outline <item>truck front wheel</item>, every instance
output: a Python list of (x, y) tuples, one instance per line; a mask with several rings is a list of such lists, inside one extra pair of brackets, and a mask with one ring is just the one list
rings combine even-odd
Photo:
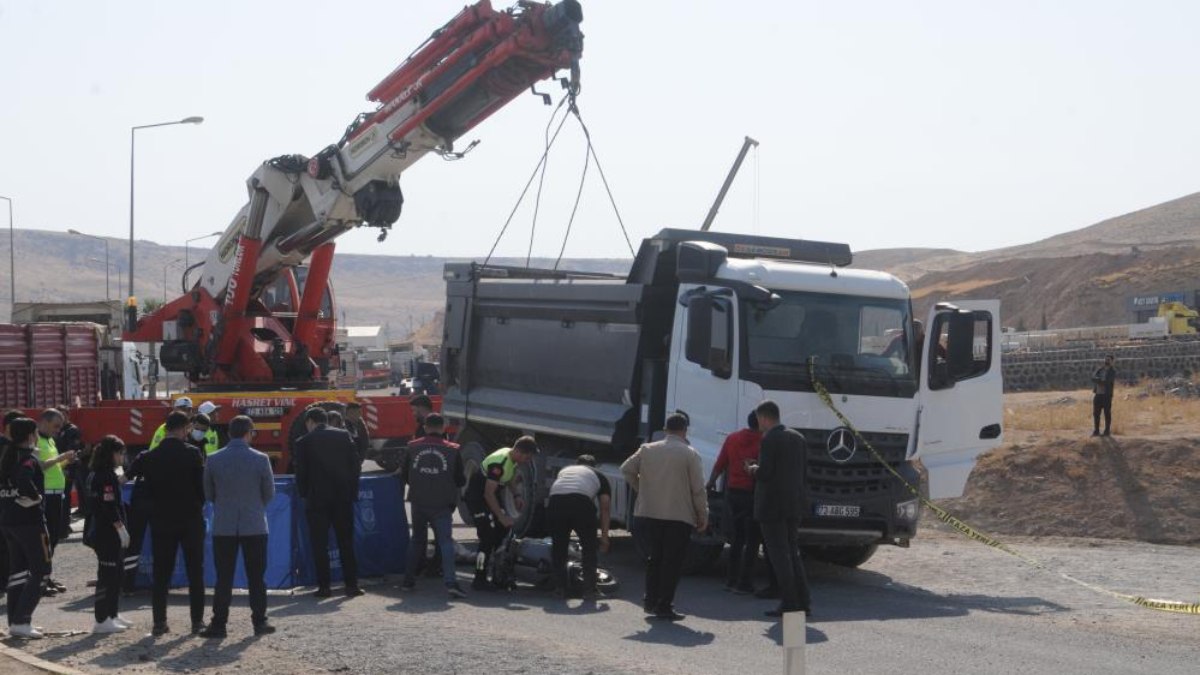
[(865, 544), (863, 545), (823, 546), (803, 547), (803, 553), (812, 559), (831, 564), (853, 568), (859, 567), (870, 559), (877, 550), (877, 544)]

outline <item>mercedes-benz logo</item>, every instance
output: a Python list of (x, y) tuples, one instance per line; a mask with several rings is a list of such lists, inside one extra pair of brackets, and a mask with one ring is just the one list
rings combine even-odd
[(833, 461), (840, 464), (850, 461), (856, 452), (856, 439), (854, 433), (849, 429), (845, 427), (839, 427), (831, 432), (826, 443), (828, 454)]

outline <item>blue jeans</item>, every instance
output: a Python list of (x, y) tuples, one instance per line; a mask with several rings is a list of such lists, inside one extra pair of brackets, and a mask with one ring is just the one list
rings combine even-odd
[(452, 509), (448, 507), (433, 509), (412, 505), (412, 537), (409, 544), (405, 574), (405, 580), (415, 580), (415, 572), (426, 550), (428, 526), (433, 528), (436, 543), (439, 548), (444, 582), (447, 586), (455, 584), (457, 580), (455, 570), (455, 550), (452, 534)]

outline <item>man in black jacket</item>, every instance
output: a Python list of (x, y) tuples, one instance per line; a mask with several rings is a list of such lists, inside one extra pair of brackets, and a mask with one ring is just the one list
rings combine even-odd
[(401, 481), (408, 486), (408, 499), (411, 505), (412, 519), (412, 537), (409, 544), (405, 578), (401, 588), (408, 591), (414, 588), (417, 567), (425, 552), (427, 539), (427, 528), (432, 526), (439, 552), (444, 584), (451, 598), (463, 598), (466, 594), (457, 582), (454, 563), (455, 551), (452, 536), (452, 519), (461, 488), (467, 483), (459, 446), (444, 439), (444, 420), (437, 413), (431, 413), (423, 420), (427, 435), (414, 440), (407, 446), (399, 474)]
[(148, 501), (153, 567), (152, 612), (154, 636), (169, 633), (166, 614), (169, 586), (175, 567), (177, 549), (182, 548), (189, 593), (191, 633), (198, 633), (205, 628), (203, 621), (205, 594), (203, 566), (205, 527), (203, 508), (205, 501), (203, 483), (205, 457), (202, 449), (184, 442), (190, 432), (190, 418), (185, 412), (175, 411), (169, 414), (165, 423), (166, 436), (154, 450), (142, 453), (135, 462), (136, 471), (142, 478)]
[[(1113, 366), (1114, 359), (1113, 355), (1106, 355), (1103, 366), (1094, 371), (1092, 378), (1094, 395), (1093, 404), (1093, 417), (1094, 425), (1093, 436), (1109, 436), (1111, 432), (1112, 406), (1116, 372)], [(1102, 435), (1100, 429), (1100, 423), (1101, 413), (1104, 417), (1105, 425)]]
[(327, 427), (328, 416), (324, 409), (313, 407), (306, 412), (305, 421), (308, 432), (297, 441), (293, 454), (298, 494), (305, 499), (307, 521), (316, 567), (318, 590), (313, 594), (319, 598), (330, 597), (331, 574), (328, 547), (328, 532), (332, 524), (338, 546), (347, 598), (364, 595), (358, 586), (357, 569), (354, 547), (354, 504), (357, 500), (361, 466), (355, 446), (347, 430)]
[(810, 612), (810, 596), (805, 573), (799, 553), (798, 530), (803, 509), (802, 493), (806, 471), (805, 440), (798, 432), (781, 425), (779, 405), (771, 401), (764, 401), (755, 408), (760, 430), (765, 430), (757, 465), (750, 465), (755, 482), (754, 519), (759, 522), (768, 556), (775, 573), (781, 594), (781, 605), (776, 609), (766, 612), (767, 616), (780, 617), (784, 613), (794, 611)]

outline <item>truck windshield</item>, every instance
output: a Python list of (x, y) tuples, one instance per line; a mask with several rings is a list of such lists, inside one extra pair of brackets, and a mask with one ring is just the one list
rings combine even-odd
[(776, 291), (782, 301), (771, 309), (742, 301), (742, 335), (741, 378), (759, 383), (764, 389), (813, 391), (807, 365), (809, 357), (815, 358), (817, 376), (831, 392), (908, 398), (916, 394), (917, 382), (914, 372), (913, 337), (910, 305), (908, 301), (792, 291)]

